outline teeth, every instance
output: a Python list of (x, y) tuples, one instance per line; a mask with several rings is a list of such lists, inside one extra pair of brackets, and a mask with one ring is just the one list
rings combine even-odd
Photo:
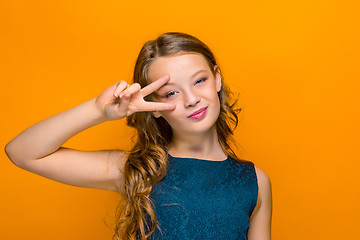
[(197, 114), (193, 115), (193, 117), (200, 117), (203, 113), (203, 111)]

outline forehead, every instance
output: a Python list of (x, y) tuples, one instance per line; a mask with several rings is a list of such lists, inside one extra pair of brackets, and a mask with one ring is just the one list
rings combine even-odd
[(190, 75), (200, 69), (204, 69), (210, 71), (209, 66), (204, 56), (200, 54), (196, 53), (186, 53), (186, 54), (166, 56), (157, 58), (149, 67), (148, 72), (148, 81), (152, 82), (167, 74), (170, 76), (170, 79), (176, 76), (180, 76), (185, 77), (188, 75)]

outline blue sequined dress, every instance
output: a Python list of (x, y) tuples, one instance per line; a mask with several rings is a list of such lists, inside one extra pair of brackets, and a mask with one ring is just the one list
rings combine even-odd
[(220, 161), (215, 161), (192, 158), (187, 158), (173, 157), (168, 153), (169, 159), (168, 169), (165, 176), (160, 182), (156, 184), (150, 198), (153, 202), (155, 206), (155, 211), (162, 234), (157, 228), (151, 239), (161, 240), (243, 240), (247, 239), (247, 235), (249, 226), (249, 219), (256, 205), (258, 194), (258, 184), (253, 162), (243, 160), (239, 162), (228, 156), (226, 160)]

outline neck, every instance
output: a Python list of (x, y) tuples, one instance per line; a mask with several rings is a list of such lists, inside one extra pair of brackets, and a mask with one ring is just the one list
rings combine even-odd
[(222, 149), (218, 140), (218, 137), (215, 126), (212, 129), (204, 133), (191, 135), (175, 132), (173, 132), (173, 137), (170, 144), (169, 143), (168, 150), (169, 154), (175, 157), (189, 157), (206, 159), (213, 160), (223, 160), (226, 156)]

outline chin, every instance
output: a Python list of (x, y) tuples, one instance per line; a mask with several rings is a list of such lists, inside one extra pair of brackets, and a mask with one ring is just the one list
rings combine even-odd
[(190, 123), (185, 129), (180, 130), (179, 132), (193, 134), (198, 134), (207, 132), (211, 130), (216, 127), (215, 125), (216, 121), (199, 121), (194, 124), (190, 126), (189, 127)]

